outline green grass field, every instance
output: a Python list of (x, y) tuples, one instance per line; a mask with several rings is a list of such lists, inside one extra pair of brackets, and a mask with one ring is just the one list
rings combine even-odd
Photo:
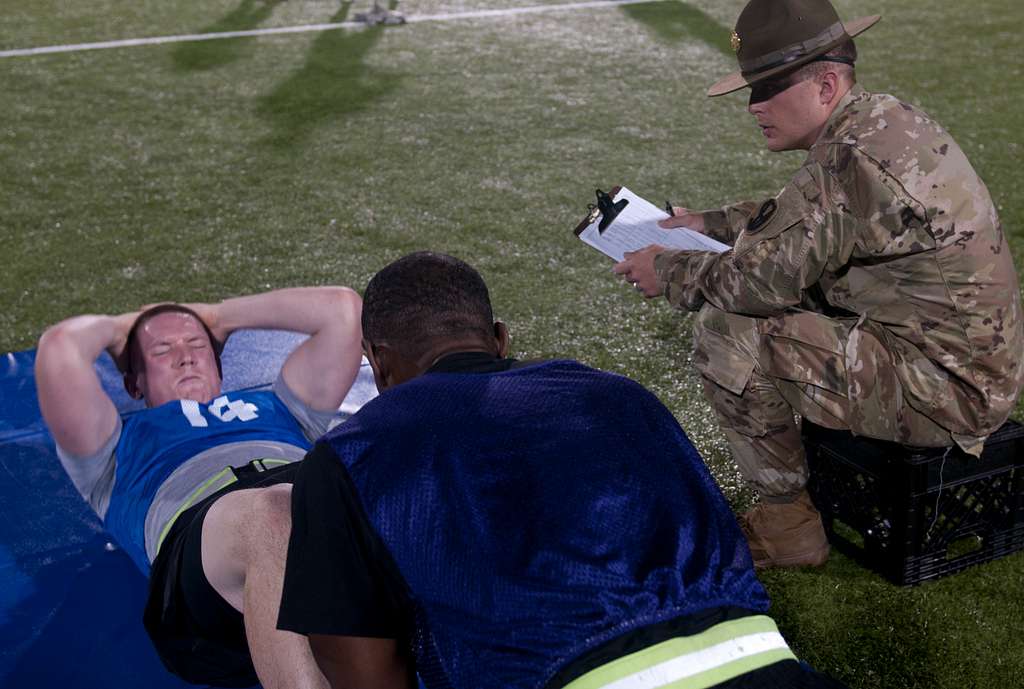
[[(622, 184), (653, 200), (702, 207), (776, 192), (803, 157), (766, 152), (740, 94), (711, 100), (702, 96), (709, 83), (735, 68), (727, 37), (744, 0), (666, 0), (628, 6), (419, 23), (398, 27), (303, 33), (0, 59), (0, 232), (4, 269), (0, 274), (0, 351), (30, 348), (48, 324), (80, 312), (121, 312), (158, 299), (209, 300), (281, 286), (332, 283), (362, 288), (375, 270), (410, 250), (431, 249), (457, 254), (482, 270), (519, 357), (571, 356), (593, 365), (627, 374), (649, 387), (670, 407), (699, 447), (737, 510), (750, 503), (690, 367), (689, 319), (660, 301), (644, 302), (611, 275), (611, 262), (571, 236), (595, 187)], [(770, 572), (764, 576), (781, 628), (799, 655), (854, 687), (1002, 688), (1024, 686), (1024, 553), (914, 588), (897, 588), (838, 554), (820, 571)], [(924, 108), (952, 132), (991, 188), (1019, 266), (1024, 265), (1024, 150), (1024, 90), (1020, 89), (1024, 16), (1018, 0), (899, 2), (891, 0), (838, 0), (843, 18), (880, 13), (884, 21), (860, 38), (859, 80), (870, 90), (892, 92)], [(7, 0), (0, 25), (0, 50), (128, 38), (338, 22), (370, 5), (329, 0), (209, 0), (204, 2)], [(546, 4), (565, 4), (565, 0), (407, 0), (400, 8), (410, 16)]]

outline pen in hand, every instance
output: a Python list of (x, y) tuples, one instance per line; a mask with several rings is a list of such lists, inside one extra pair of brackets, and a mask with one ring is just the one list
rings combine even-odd
[(665, 209), (668, 214), (670, 217), (674, 217), (675, 213), (672, 204), (668, 201), (666, 199), (666, 204)]

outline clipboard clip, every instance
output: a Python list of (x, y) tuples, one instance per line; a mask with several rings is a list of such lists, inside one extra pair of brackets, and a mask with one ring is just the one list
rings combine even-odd
[(617, 216), (629, 203), (629, 199), (622, 199), (618, 201), (613, 201), (612, 196), (600, 189), (596, 189), (597, 204), (588, 204), (589, 214), (587, 217), (587, 225), (591, 224), (601, 217), (597, 233), (602, 234)]

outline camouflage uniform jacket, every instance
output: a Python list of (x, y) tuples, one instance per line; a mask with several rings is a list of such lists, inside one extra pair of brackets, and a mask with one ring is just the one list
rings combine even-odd
[(851, 319), (846, 355), (850, 399), (857, 399), (858, 375), (870, 375), (870, 367), (858, 366), (855, 331), (864, 329), (885, 343), (909, 404), (950, 432), (956, 443), (973, 454), (979, 453), (983, 439), (1006, 419), (1024, 382), (1024, 344), (1019, 287), (1008, 245), (987, 189), (950, 135), (923, 112), (888, 95), (872, 95), (856, 85), (838, 105), (799, 171), (779, 195), (762, 203), (743, 203), (704, 213), (706, 233), (734, 247), (725, 253), (663, 251), (654, 262), (669, 302), (680, 309), (698, 310), (705, 301), (725, 311), (756, 316), (776, 316), (791, 308), (811, 309)]

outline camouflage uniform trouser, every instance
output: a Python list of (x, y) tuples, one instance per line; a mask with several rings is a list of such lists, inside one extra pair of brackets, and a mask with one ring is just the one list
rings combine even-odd
[[(953, 444), (949, 432), (907, 405), (889, 353), (878, 338), (855, 326), (856, 319), (835, 319), (810, 311), (792, 310), (776, 317), (758, 318), (726, 313), (706, 303), (696, 316), (694, 324), (695, 364), (702, 376), (705, 393), (718, 418), (740, 470), (767, 502), (789, 502), (802, 491), (809, 477), (796, 414), (826, 428), (851, 430), (856, 434), (918, 446), (933, 447)], [(856, 352), (855, 359), (849, 359), (846, 352)]]

